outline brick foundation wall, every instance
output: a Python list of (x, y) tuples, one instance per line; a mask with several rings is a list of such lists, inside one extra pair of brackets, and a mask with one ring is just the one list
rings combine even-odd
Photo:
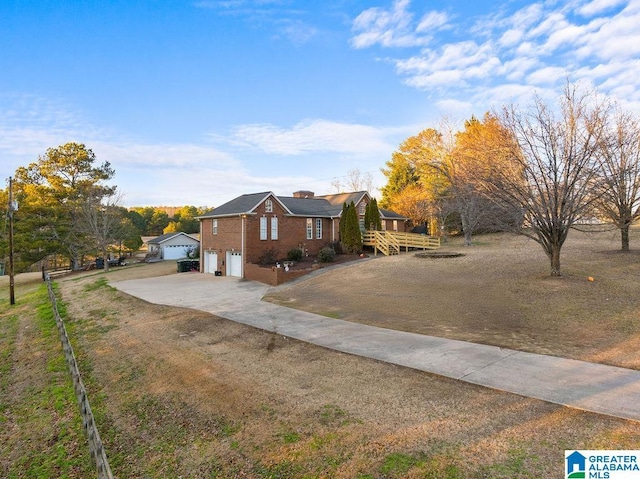
[(254, 264), (245, 264), (245, 279), (252, 280), (271, 285), (272, 286), (276, 286), (308, 274), (315, 269), (290, 271), (288, 272), (283, 269), (285, 268), (269, 267), (264, 267)]

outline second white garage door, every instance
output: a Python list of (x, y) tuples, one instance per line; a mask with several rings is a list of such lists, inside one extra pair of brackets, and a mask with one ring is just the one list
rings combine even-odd
[(164, 260), (173, 260), (177, 259), (186, 258), (188, 251), (193, 247), (186, 245), (167, 245), (163, 247), (163, 256)]
[(242, 256), (240, 252), (226, 252), (226, 276), (242, 277)]

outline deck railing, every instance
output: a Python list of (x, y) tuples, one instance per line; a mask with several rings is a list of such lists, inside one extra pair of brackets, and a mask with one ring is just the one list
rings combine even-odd
[(439, 249), (441, 239), (419, 234), (402, 232), (382, 231), (374, 231), (368, 230), (363, 233), (363, 246), (374, 246), (374, 255), (379, 251), (386, 255), (391, 255), (398, 254), (403, 247), (407, 252), (410, 249), (419, 249), (423, 250), (432, 249)]

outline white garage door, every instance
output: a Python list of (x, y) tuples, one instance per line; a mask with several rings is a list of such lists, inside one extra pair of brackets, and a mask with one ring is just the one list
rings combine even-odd
[(215, 252), (206, 252), (204, 257), (205, 263), (205, 267), (204, 271), (207, 273), (214, 274), (217, 269), (217, 253)]
[(226, 257), (226, 276), (242, 277), (242, 256), (240, 252), (227, 252)]
[(163, 256), (165, 260), (173, 260), (177, 259), (186, 258), (189, 250), (191, 246), (185, 245), (165, 245), (164, 250)]

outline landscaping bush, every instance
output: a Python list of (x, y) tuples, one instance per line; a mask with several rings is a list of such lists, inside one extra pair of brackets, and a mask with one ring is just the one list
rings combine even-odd
[(334, 249), (330, 247), (324, 247), (319, 251), (318, 256), (318, 261), (322, 263), (332, 262), (334, 259), (336, 254)]
[(336, 240), (331, 242), (326, 246), (334, 250), (335, 254), (343, 254), (344, 252), (342, 248), (342, 245), (340, 241)]
[(261, 255), (258, 259), (258, 264), (262, 266), (267, 266), (275, 264), (278, 260), (278, 250), (274, 248), (270, 248), (263, 251)]
[(302, 250), (299, 248), (295, 248), (290, 250), (287, 254), (287, 261), (298, 261), (302, 260), (303, 254)]

